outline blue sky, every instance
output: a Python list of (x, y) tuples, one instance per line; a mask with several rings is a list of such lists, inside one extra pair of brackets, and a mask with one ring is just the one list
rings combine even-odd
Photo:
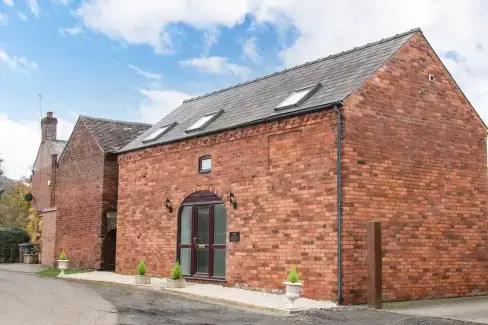
[[(79, 114), (125, 120), (155, 122), (177, 106), (183, 99), (211, 91), (256, 77), (417, 27), (421, 27), (431, 43), (484, 119), (488, 120), (488, 99), (485, 93), (488, 88), (488, 65), (485, 51), (488, 47), (487, 23), (488, 6), (480, 1), (441, 1), (416, 0), (404, 3), (379, 0), (358, 3), (352, 0), (337, 2), (326, 0), (236, 0), (230, 1), (162, 0), (0, 0), (0, 154), (5, 160), (6, 175), (15, 178), (28, 174), (39, 143), (39, 94), (43, 95), (43, 111), (53, 111), (59, 120), (59, 138), (67, 139)], [(22, 135), (14, 144), (11, 140), (13, 134)]]

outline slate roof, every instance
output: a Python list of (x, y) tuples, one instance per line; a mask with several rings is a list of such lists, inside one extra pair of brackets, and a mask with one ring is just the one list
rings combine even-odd
[(63, 140), (46, 140), (45, 142), (49, 151), (51, 155), (55, 155), (54, 154), (58, 155), (58, 162), (59, 160), (60, 156), (64, 149), (66, 145), (67, 141)]
[(84, 123), (84, 124), (105, 153), (113, 153), (125, 146), (151, 127), (151, 125), (143, 123), (119, 121), (100, 118), (96, 118), (87, 116), (80, 116), (78, 121)]
[[(171, 142), (259, 122), (318, 108), (340, 103), (379, 68), (415, 33), (421, 30), (414, 29), (407, 32), (385, 39), (307, 63), (250, 81), (185, 101), (180, 106), (170, 113), (152, 128), (123, 148), (120, 152), (133, 151), (144, 147)], [(276, 106), (297, 89), (312, 85), (321, 83), (320, 88), (301, 105), (286, 110), (275, 111)], [(224, 113), (202, 130), (197, 132), (185, 133), (186, 129), (203, 115), (223, 109)], [(157, 128), (174, 122), (178, 124), (155, 141), (143, 143), (143, 140)]]

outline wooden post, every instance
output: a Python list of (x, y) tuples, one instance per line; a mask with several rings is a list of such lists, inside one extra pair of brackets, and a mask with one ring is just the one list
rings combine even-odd
[(381, 237), (381, 223), (376, 221), (367, 223), (367, 250), (368, 272), (368, 307), (378, 309), (382, 309), (382, 260)]

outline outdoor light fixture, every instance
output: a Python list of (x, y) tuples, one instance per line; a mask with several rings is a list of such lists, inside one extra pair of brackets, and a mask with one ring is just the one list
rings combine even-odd
[(235, 210), (237, 207), (237, 201), (233, 193), (231, 191), (228, 197), (228, 200), (229, 202), (233, 207)]
[(168, 197), (167, 197), (165, 201), (165, 206), (168, 210), (171, 214), (173, 209), (172, 207), (172, 204)]

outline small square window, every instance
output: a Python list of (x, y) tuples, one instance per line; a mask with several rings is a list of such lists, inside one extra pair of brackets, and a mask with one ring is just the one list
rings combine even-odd
[(296, 90), (292, 93), (275, 108), (275, 110), (279, 110), (284, 109), (291, 107), (295, 107), (299, 105), (305, 101), (307, 99), (317, 90), (320, 85), (321, 84), (317, 84), (315, 85), (302, 88)]
[(199, 158), (199, 172), (202, 173), (206, 173), (211, 171), (212, 165), (212, 160), (211, 156), (204, 156)]

